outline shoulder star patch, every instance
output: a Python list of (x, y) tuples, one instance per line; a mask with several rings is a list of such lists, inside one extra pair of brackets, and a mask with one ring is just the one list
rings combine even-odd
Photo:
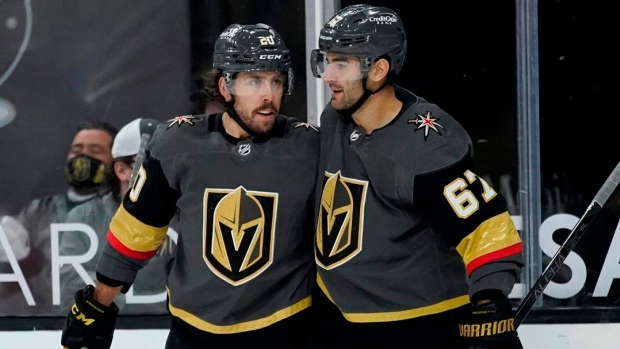
[(185, 115), (183, 116), (178, 116), (172, 119), (171, 119), (164, 122), (168, 123), (167, 130), (171, 127), (176, 124), (179, 128), (182, 124), (187, 124), (191, 126), (195, 125), (194, 124), (194, 119), (196, 119), (196, 117), (189, 115)]
[(293, 128), (305, 127), (307, 129), (312, 129), (317, 132), (319, 132), (319, 129), (315, 126), (306, 122), (296, 122), (292, 123), (292, 125)]
[(440, 131), (437, 127), (444, 129), (440, 124), (436, 122), (440, 119), (432, 117), (430, 110), (423, 114), (424, 115), (416, 113), (417, 118), (408, 120), (408, 123), (414, 123), (419, 126), (413, 131), (417, 131), (424, 128), (424, 139), (427, 139), (429, 132), (429, 128), (441, 135)]

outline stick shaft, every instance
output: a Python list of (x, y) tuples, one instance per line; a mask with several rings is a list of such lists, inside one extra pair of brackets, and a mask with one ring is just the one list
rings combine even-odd
[(516, 311), (515, 318), (515, 326), (518, 327), (530, 311), (538, 298), (542, 295), (544, 290), (563, 265), (565, 260), (591, 224), (595, 219), (598, 213), (608, 200), (620, 182), (620, 163), (618, 163), (606, 181), (597, 193), (595, 197), (577, 223), (546, 267), (541, 275), (519, 305)]

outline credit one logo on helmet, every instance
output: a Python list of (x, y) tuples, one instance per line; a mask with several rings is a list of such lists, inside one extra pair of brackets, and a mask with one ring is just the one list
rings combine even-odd
[(235, 37), (237, 33), (241, 30), (241, 27), (234, 27), (227, 30), (220, 34), (219, 38), (221, 39), (225, 39), (230, 41), (233, 37)]
[(379, 24), (386, 24), (390, 25), (394, 23), (398, 22), (398, 20), (396, 16), (392, 14), (383, 14), (377, 17), (370, 17), (368, 21), (373, 22)]

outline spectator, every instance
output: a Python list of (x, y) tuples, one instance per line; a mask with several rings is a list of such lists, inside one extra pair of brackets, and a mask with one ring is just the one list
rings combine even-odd
[[(19, 264), (34, 298), (36, 306), (29, 306), (19, 285), (15, 282), (0, 282), (0, 314), (25, 316), (32, 315), (58, 315), (62, 312), (60, 307), (52, 304), (50, 223), (64, 222), (69, 211), (76, 206), (98, 197), (118, 187), (118, 182), (111, 173), (112, 157), (111, 152), (112, 144), (118, 129), (105, 122), (98, 122), (84, 125), (79, 127), (70, 146), (65, 167), (66, 179), (70, 188), (65, 192), (34, 199), (14, 217), (2, 218), (3, 228), (6, 234), (14, 238), (10, 245), (16, 244), (14, 250), (22, 252), (29, 250), (26, 256), (23, 252), (17, 258), (22, 257)], [(15, 231), (27, 231), (28, 238), (24, 239), (22, 234), (16, 234)], [(2, 268), (4, 272), (11, 272), (11, 267), (4, 264)]]
[[(77, 206), (69, 212), (66, 219), (67, 223), (84, 223), (91, 227), (97, 234), (99, 250), (94, 258), (82, 265), (89, 274), (92, 280), (96, 279), (95, 272), (96, 264), (105, 243), (110, 221), (118, 208), (123, 197), (127, 192), (133, 169), (136, 163), (140, 147), (144, 147), (160, 122), (153, 119), (137, 118), (125, 125), (118, 133), (112, 146), (113, 170), (119, 182), (119, 192), (111, 191), (101, 196)], [(164, 266), (171, 254), (172, 242), (167, 238), (156, 258), (148, 265), (136, 280), (134, 287), (150, 293), (165, 291), (164, 284), (165, 270)], [(60, 256), (75, 256), (85, 254), (91, 246), (91, 242), (88, 236), (81, 232), (63, 232), (60, 237)], [(72, 293), (65, 290), (73, 290), (83, 287), (88, 283), (80, 277), (72, 265), (63, 265), (60, 272), (61, 290), (62, 299), (60, 304), (65, 310), (73, 300)], [(131, 305), (125, 314), (165, 314), (166, 310), (164, 301), (150, 304)], [(124, 307), (125, 297), (119, 297), (116, 302), (119, 307)]]

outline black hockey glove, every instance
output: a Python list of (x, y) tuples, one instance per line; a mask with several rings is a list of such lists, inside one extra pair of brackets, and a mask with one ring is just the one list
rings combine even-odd
[(61, 342), (63, 347), (71, 349), (109, 349), (112, 342), (114, 329), (119, 308), (113, 303), (108, 307), (101, 304), (93, 299), (94, 286), (88, 285), (84, 289), (77, 291), (74, 302), (66, 319), (62, 333)]
[(462, 343), (462, 347), (468, 349), (523, 349), (514, 324), (514, 313), (508, 299), (500, 299), (488, 303), (477, 305), (472, 305), (468, 315), (459, 322), (459, 333)]

